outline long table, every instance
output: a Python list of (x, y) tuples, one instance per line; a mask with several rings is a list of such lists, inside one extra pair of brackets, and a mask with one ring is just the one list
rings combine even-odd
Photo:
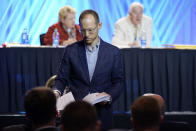
[(41, 86), (45, 85), (45, 83), (50, 77), (56, 73), (61, 57), (63, 52), (63, 48), (22, 48), (18, 47), (20, 48), (0, 48), (0, 106), (0, 112), (19, 112), (24, 110), (23, 106), (24, 96), (27, 91), (32, 88), (36, 86)]
[[(121, 49), (123, 59), (125, 80), (125, 87), (123, 92), (118, 100), (114, 104), (114, 110), (118, 112), (122, 112), (130, 110), (130, 106), (137, 97), (145, 93), (155, 93), (159, 94), (163, 96), (166, 102), (166, 111), (196, 111), (196, 50), (186, 50), (164, 49), (143, 49), (133, 48), (131, 49)], [(13, 112), (19, 112), (24, 110), (23, 105), (23, 101), (25, 93), (30, 89), (36, 86), (43, 86), (50, 76), (54, 75), (56, 72), (64, 50), (63, 48), (22, 48), (0, 48), (0, 112), (8, 113)]]

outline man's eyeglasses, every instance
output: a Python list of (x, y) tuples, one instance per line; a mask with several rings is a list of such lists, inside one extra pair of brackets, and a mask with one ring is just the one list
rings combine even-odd
[(97, 28), (98, 25), (95, 26), (97, 27), (90, 29), (83, 29), (79, 30), (82, 32), (80, 33), (84, 33), (88, 32), (89, 34), (93, 34), (94, 33), (96, 28)]

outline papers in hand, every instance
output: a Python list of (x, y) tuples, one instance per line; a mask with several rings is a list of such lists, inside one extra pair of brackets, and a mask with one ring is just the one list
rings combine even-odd
[(64, 95), (57, 99), (57, 105), (56, 103), (57, 109), (58, 110), (63, 110), (65, 106), (69, 104), (71, 102), (75, 101), (74, 97), (73, 96), (72, 92), (71, 92), (64, 94)]
[[(106, 101), (110, 101), (110, 96), (106, 95), (97, 95), (100, 93), (92, 93), (90, 94), (89, 94), (83, 98), (83, 100), (92, 104), (93, 105), (97, 103)], [(65, 94), (59, 98), (57, 100), (57, 105), (56, 103), (57, 109), (58, 110), (62, 110), (66, 107), (65, 106), (74, 101), (76, 100), (74, 98), (72, 92), (68, 92), (70, 93)]]
[(110, 96), (106, 95), (97, 95), (100, 93), (91, 93), (93, 94), (89, 94), (83, 98), (83, 100), (88, 102), (94, 105), (95, 104), (100, 102), (109, 101), (110, 101)]

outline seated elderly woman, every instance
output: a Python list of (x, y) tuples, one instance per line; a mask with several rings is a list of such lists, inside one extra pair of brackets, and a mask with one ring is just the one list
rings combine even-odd
[(80, 31), (79, 32), (80, 26), (75, 24), (75, 16), (76, 12), (75, 9), (69, 6), (65, 6), (61, 8), (59, 12), (59, 22), (56, 23), (49, 27), (48, 31), (47, 32), (44, 37), (44, 45), (52, 45), (53, 43), (53, 41), (52, 36), (55, 29), (59, 32), (59, 45), (68, 45), (77, 41), (82, 40), (82, 37)]

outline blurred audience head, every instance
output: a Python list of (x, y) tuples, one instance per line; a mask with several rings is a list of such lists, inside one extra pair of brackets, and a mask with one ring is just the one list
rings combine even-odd
[(62, 123), (62, 127), (64, 131), (96, 131), (100, 130), (100, 126), (101, 124), (97, 117), (97, 114), (95, 108), (90, 104), (84, 101), (76, 101), (67, 105), (63, 111), (61, 118)]
[(76, 10), (70, 6), (64, 6), (60, 9), (59, 14), (59, 22), (60, 22), (68, 29), (70, 29), (74, 27), (75, 25), (75, 18)]
[(129, 10), (129, 14), (131, 21), (134, 25), (136, 25), (140, 24), (142, 20), (143, 12), (144, 8), (142, 4), (138, 2), (134, 2), (130, 5)]
[(159, 130), (159, 126), (161, 122), (160, 109), (158, 102), (153, 98), (152, 97), (144, 96), (140, 96), (140, 97), (136, 99), (131, 107), (131, 111), (132, 115), (131, 120), (136, 131), (140, 131), (147, 130), (155, 131)]
[(32, 121), (33, 125), (36, 125), (37, 127), (45, 125), (55, 124), (56, 114), (56, 98), (52, 90), (48, 88), (42, 87), (35, 87), (37, 88), (33, 88), (26, 93), (24, 102), (24, 106), (26, 113), (27, 118), (28, 118)]
[(142, 96), (148, 96), (154, 98), (156, 101), (157, 99), (158, 104), (159, 104), (162, 117), (164, 117), (165, 111), (165, 102), (162, 96), (161, 96), (157, 94), (150, 93), (146, 93)]

